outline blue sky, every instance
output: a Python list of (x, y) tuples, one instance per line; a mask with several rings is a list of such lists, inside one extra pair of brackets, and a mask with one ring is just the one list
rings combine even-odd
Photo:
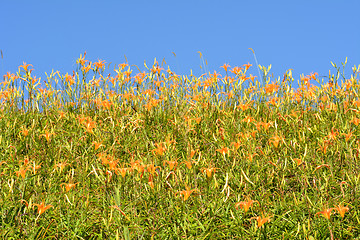
[(197, 75), (201, 75), (199, 50), (208, 62), (207, 71), (223, 71), (220, 66), (226, 63), (233, 67), (249, 63), (253, 64), (252, 73), (258, 75), (253, 54), (249, 48), (254, 49), (259, 64), (267, 66), (271, 63), (273, 76), (282, 76), (287, 69), (293, 69), (293, 75), (297, 80), (302, 72), (306, 75), (316, 71), (320, 75), (328, 75), (329, 70), (334, 71), (331, 61), (339, 65), (348, 57), (345, 77), (349, 78), (352, 66), (360, 64), (360, 0), (337, 1), (333, 0), (320, 1), (222, 1), (198, 0), (186, 1), (137, 1), (80, 1), (21, 1), (13, 0), (0, 3), (1, 8), (0, 21), (0, 48), (3, 53), (0, 66), (0, 74), (17, 71), (19, 65), (25, 62), (33, 65), (34, 75), (43, 77), (53, 69), (71, 73), (76, 67), (75, 60), (87, 50), (87, 59), (93, 61), (104, 60), (108, 63), (119, 64), (125, 62), (125, 54), (129, 63), (138, 65), (142, 71), (144, 60), (151, 66), (155, 57), (160, 61), (164, 58), (172, 70), (179, 74), (189, 74), (191, 69)]

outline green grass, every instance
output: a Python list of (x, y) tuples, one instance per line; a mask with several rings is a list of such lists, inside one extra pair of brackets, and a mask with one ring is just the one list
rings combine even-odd
[[(156, 63), (144, 73), (138, 74), (127, 65), (121, 65), (108, 75), (102, 62), (90, 63), (81, 56), (78, 60), (78, 67), (73, 75), (52, 72), (44, 82), (32, 76), (30, 66), (22, 65), (17, 73), (4, 75), (0, 98), (2, 102), (0, 114), (0, 189), (0, 236), (4, 239), (355, 239), (360, 237), (359, 203), (360, 161), (360, 131), (359, 68), (354, 67), (351, 79), (340, 78), (340, 70), (335, 66), (337, 73), (330, 76), (327, 84), (313, 74), (300, 77), (297, 89), (290, 89), (295, 80), (289, 70), (281, 79), (271, 81), (267, 74), (271, 68), (259, 67), (264, 74), (260, 80), (247, 74), (247, 67), (237, 68), (224, 67), (223, 77), (215, 73), (201, 76), (179, 76), (172, 72), (161, 69)], [(346, 211), (340, 216), (341, 209)]]

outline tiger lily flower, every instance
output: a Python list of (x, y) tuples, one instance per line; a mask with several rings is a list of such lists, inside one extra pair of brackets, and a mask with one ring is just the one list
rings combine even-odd
[(62, 172), (67, 165), (71, 165), (67, 163), (67, 161), (63, 162), (61, 162), (55, 165), (56, 167), (60, 169), (60, 174)]
[(148, 183), (152, 190), (153, 188), (154, 190), (154, 183), (152, 174), (150, 174), (148, 179)]
[(247, 64), (242, 65), (245, 66), (245, 71), (246, 71), (253, 65), (249, 63)]
[(191, 169), (192, 167), (192, 165), (193, 161), (187, 160), (189, 161), (184, 161), (181, 163), (185, 164), (188, 169)]
[(238, 142), (231, 142), (231, 145), (235, 146), (234, 147), (235, 152), (241, 145), (240, 141), (236, 141)]
[(186, 190), (176, 192), (175, 195), (179, 194), (183, 196), (184, 201), (186, 201), (190, 196), (193, 192), (198, 191), (200, 190), (196, 189), (190, 189), (186, 184)]
[(348, 133), (343, 133), (341, 134), (345, 136), (345, 140), (346, 142), (354, 135), (352, 133), (354, 132), (350, 132)]
[(292, 160), (298, 165), (296, 166), (300, 166), (303, 162), (301, 159), (297, 158), (293, 158)]
[(90, 63), (86, 66), (85, 67), (83, 64), (82, 69), (86, 74), (89, 70), (93, 69), (91, 67), (91, 62), (88, 62)]
[(102, 142), (93, 141), (92, 143), (94, 146), (95, 150), (99, 149), (102, 145), (103, 147)]
[(63, 183), (59, 185), (61, 186), (65, 186), (65, 188), (66, 192), (70, 191), (72, 188), (76, 188), (74, 187), (79, 183)]
[(80, 56), (77, 61), (77, 63), (81, 65), (81, 66), (85, 66), (83, 65), (89, 60), (85, 60), (86, 52), (85, 50), (84, 55), (83, 57), (80, 53)]
[(229, 66), (230, 68), (230, 65), (225, 63), (226, 64), (224, 64), (220, 67), (223, 68), (227, 73)]
[(348, 207), (345, 207), (340, 204), (335, 208), (333, 209), (337, 211), (338, 211), (338, 212), (343, 219), (345, 214), (345, 213), (350, 210), (349, 209)]
[(24, 61), (22, 66), (21, 64), (19, 67), (19, 68), (23, 68), (25, 71), (26, 73), (28, 70), (28, 66), (34, 66), (30, 64), (26, 64)]
[(235, 66), (237, 67), (233, 67), (231, 71), (233, 73), (236, 75), (240, 74), (243, 68), (239, 67)]
[(28, 135), (29, 131), (27, 128), (23, 127), (22, 126), (22, 130), (19, 132), (25, 137)]
[(269, 145), (270, 145), (272, 144), (275, 148), (279, 148), (278, 147), (281, 141), (283, 141), (283, 138), (282, 138), (277, 135), (276, 135), (272, 137), (271, 137), (269, 141)]
[(50, 140), (51, 135), (54, 135), (54, 133), (51, 133), (46, 130), (45, 129), (45, 133), (40, 136), (44, 136), (49, 143), (51, 139)]
[(201, 169), (204, 174), (205, 171), (206, 176), (209, 178), (211, 178), (212, 174), (216, 172), (217, 168), (218, 169), (220, 168), (209, 167), (207, 168), (203, 168)]
[(263, 226), (261, 225), (263, 225), (267, 222), (269, 222), (271, 217), (269, 216), (266, 217), (262, 216), (263, 217), (258, 216), (256, 217), (254, 217), (250, 218), (250, 222), (252, 219), (256, 219), (257, 221), (257, 227), (259, 228)]
[(127, 172), (131, 170), (131, 168), (128, 168), (124, 167), (122, 168), (117, 168), (116, 174), (117, 172), (117, 174), (120, 173), (120, 174), (124, 179), (125, 177)]
[(225, 147), (224, 147), (220, 149), (215, 150), (218, 152), (224, 155), (229, 152), (229, 148)]
[(40, 215), (46, 211), (48, 209), (54, 206), (50, 205), (45, 205), (44, 201), (40, 204), (35, 204), (33, 205), (37, 206), (38, 210), (38, 214)]
[(254, 203), (258, 203), (260, 206), (260, 203), (256, 200), (247, 199), (249, 200), (247, 201), (245, 201), (239, 202), (235, 204), (235, 208), (238, 210), (239, 207), (244, 209), (245, 213), (249, 210), (249, 209)]
[(264, 88), (266, 93), (269, 94), (274, 93), (272, 92), (277, 92), (279, 88), (279, 87), (280, 86), (275, 83), (271, 83), (273, 84), (266, 84), (266, 86)]
[(155, 146), (158, 148), (153, 149), (152, 152), (156, 155), (162, 156), (166, 150), (165, 145), (164, 147), (163, 143), (155, 143)]
[(166, 162), (169, 166), (169, 169), (172, 170), (175, 168), (176, 168), (176, 167), (178, 164), (177, 160), (173, 160), (175, 161), (168, 161), (164, 162), (164, 167)]
[(125, 67), (130, 66), (126, 63), (121, 63), (123, 64), (119, 64), (118, 67), (122, 69), (120, 70), (124, 70)]
[(330, 220), (330, 218), (331, 214), (334, 209), (335, 208), (329, 208), (327, 209), (322, 210), (324, 211), (318, 212), (314, 215), (316, 216), (322, 214), (326, 219)]
[(98, 60), (98, 62), (93, 63), (93, 66), (94, 64), (97, 69), (98, 71), (98, 69), (102, 69), (105, 65), (105, 60)]
[(154, 174), (158, 175), (157, 170), (159, 171), (161, 168), (160, 166), (154, 166), (154, 164), (148, 164), (146, 167), (147, 172), (151, 173), (149, 174)]
[(28, 169), (28, 167), (22, 166), (21, 166), (19, 170), (20, 171), (15, 171), (15, 172), (18, 177), (21, 176), (23, 178), (25, 178), (26, 172)]

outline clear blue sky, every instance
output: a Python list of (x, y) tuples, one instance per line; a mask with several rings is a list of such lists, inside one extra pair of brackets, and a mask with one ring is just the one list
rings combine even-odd
[(144, 71), (143, 63), (145, 59), (151, 66), (155, 57), (160, 61), (164, 58), (173, 71), (179, 74), (189, 74), (191, 68), (198, 76), (202, 73), (198, 51), (202, 52), (208, 63), (208, 70), (224, 72), (219, 67), (225, 63), (235, 66), (240, 66), (248, 62), (253, 64), (252, 73), (258, 75), (253, 55), (249, 48), (254, 49), (259, 64), (267, 66), (271, 63), (273, 76), (282, 76), (287, 69), (293, 69), (293, 75), (297, 80), (301, 73), (308, 74), (315, 71), (322, 75), (328, 75), (328, 71), (333, 69), (331, 61), (339, 65), (348, 57), (346, 72), (348, 78), (353, 66), (360, 64), (360, 0), (337, 1), (333, 0), (269, 1), (212, 1), (208, 0), (158, 1), (140, 0), (116, 1), (69, 0), (55, 1), (12, 1), (1, 1), (0, 28), (0, 48), (4, 54), (0, 66), (0, 74), (4, 75), (7, 71), (14, 73), (23, 62), (32, 64), (34, 69), (33, 75), (44, 77), (44, 72), (49, 72), (53, 69), (71, 73), (76, 67), (75, 60), (87, 50), (87, 59), (95, 62), (99, 59), (118, 64), (125, 62), (125, 54), (129, 63), (137, 65)]

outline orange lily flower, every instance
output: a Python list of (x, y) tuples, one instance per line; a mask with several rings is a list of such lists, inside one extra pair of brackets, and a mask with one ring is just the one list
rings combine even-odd
[(196, 123), (199, 124), (201, 121), (201, 117), (196, 117), (198, 118), (195, 118)]
[(144, 166), (140, 160), (136, 160), (138, 161), (133, 161), (129, 164), (131, 164), (131, 169), (134, 170), (134, 169), (138, 171), (139, 173), (143, 173), (144, 170), (146, 166), (145, 164)]
[(210, 178), (211, 178), (213, 172), (214, 173), (215, 173), (217, 169), (220, 169), (218, 168), (208, 167), (210, 168), (203, 168), (201, 169), (203, 173), (205, 172), (207, 177)]
[(242, 70), (242, 68), (240, 67), (235, 67), (230, 71), (236, 75), (240, 74)]
[(117, 158), (116, 160), (112, 160), (108, 161), (107, 165), (108, 164), (109, 165), (109, 169), (111, 170), (115, 170), (115, 172), (118, 168), (117, 167), (118, 162), (119, 162)]
[(82, 69), (86, 74), (89, 70), (93, 69), (91, 67), (91, 62), (88, 62), (90, 63), (86, 66), (82, 66)]
[(98, 60), (98, 62), (93, 63), (97, 69), (102, 69), (105, 65), (105, 60)]
[(65, 80), (69, 85), (70, 86), (74, 84), (75, 82), (74, 78), (73, 77), (73, 76), (66, 74), (65, 76)]
[(267, 131), (271, 125), (271, 124), (269, 121), (268, 123), (262, 122), (262, 124), (261, 124), (265, 131)]
[(353, 136), (353, 132), (348, 132), (350, 133), (343, 133), (341, 134), (345, 136), (345, 140), (346, 142)]
[(234, 146), (235, 152), (241, 145), (240, 141), (236, 141), (238, 142), (232, 142), (230, 143)]
[(277, 91), (279, 89), (279, 85), (278, 85), (274, 83), (270, 84), (266, 84), (265, 89), (266, 93), (270, 93), (270, 94)]
[(86, 131), (92, 134), (93, 134), (93, 130), (96, 126), (96, 122), (91, 120), (92, 119), (88, 118), (85, 120), (84, 126), (85, 124)]
[(45, 134), (40, 135), (43, 136), (44, 136), (49, 143), (50, 141), (51, 134), (52, 135), (54, 135), (54, 133), (50, 133), (46, 130), (45, 129)]
[(276, 135), (272, 137), (271, 137), (269, 141), (269, 145), (271, 143), (276, 148), (278, 147), (281, 140), (283, 140), (282, 138), (277, 135)]
[(243, 104), (241, 102), (237, 108), (239, 108), (243, 111), (245, 111), (250, 107), (249, 104)]
[(148, 179), (148, 183), (152, 190), (153, 188), (154, 190), (154, 183), (152, 174), (150, 174)]
[(337, 131), (334, 131), (334, 127), (331, 131), (332, 132), (327, 135), (329, 136), (327, 136), (329, 141), (336, 140), (336, 135), (337, 137), (338, 133)]
[(73, 188), (75, 188), (75, 186), (79, 183), (63, 183), (59, 185), (61, 186), (65, 185), (65, 189), (67, 193), (69, 191)]
[(215, 150), (218, 152), (219, 152), (224, 155), (229, 152), (229, 148), (225, 147), (224, 147), (220, 149)]
[[(356, 99), (358, 100), (353, 100), (353, 105), (357, 107), (360, 107), (360, 99)], [(355, 108), (354, 110), (356, 110)]]
[(340, 204), (335, 208), (334, 208), (337, 212), (338, 210), (338, 212), (343, 219), (345, 214), (345, 213), (350, 210), (349, 209), (348, 207), (345, 207)]
[(22, 135), (26, 137), (28, 135), (29, 131), (27, 128), (23, 127), (21, 131), (19, 132), (23, 134)]
[(96, 85), (98, 88), (100, 85), (100, 83), (101, 79), (95, 79), (91, 81), (92, 86)]
[[(27, 155), (24, 159), (23, 163), (24, 161), (24, 164), (22, 165), (27, 166), (29, 162), (29, 158)], [(20, 162), (21, 162), (21, 161), (20, 160)]]
[(254, 203), (258, 203), (260, 206), (260, 203), (256, 200), (252, 200), (248, 198), (248, 201), (245, 201), (239, 202), (235, 204), (235, 208), (238, 210), (239, 207), (243, 209), (244, 209), (245, 212), (245, 214)]
[(59, 163), (55, 165), (56, 167), (60, 168), (60, 174), (66, 166), (67, 165), (69, 165), (66, 161), (65, 162)]
[(79, 64), (83, 66), (88, 60), (85, 60), (86, 52), (85, 50), (84, 55), (83, 57), (80, 53), (80, 56), (77, 61), (77, 63), (81, 63)]
[(186, 186), (186, 190), (180, 191), (179, 190), (176, 194), (175, 192), (175, 195), (179, 194), (183, 196), (184, 201), (186, 201), (190, 196), (193, 192), (198, 191), (200, 190), (196, 189), (190, 189), (186, 184), (185, 188)]
[(22, 66), (21, 64), (19, 67), (19, 68), (23, 68), (25, 71), (26, 73), (28, 70), (28, 66), (34, 66), (30, 64), (26, 64), (24, 61)]
[(314, 72), (316, 73), (311, 73), (309, 77), (311, 78), (309, 79), (313, 79), (316, 80), (316, 75), (318, 75), (318, 73)]
[(163, 68), (161, 68), (158, 66), (153, 66), (153, 68), (151, 70), (152, 73), (154, 74), (158, 73), (156, 74), (160, 74), (161, 70), (163, 70)]
[(155, 143), (155, 145), (157, 148), (152, 150), (152, 151), (154, 154), (162, 156), (166, 150), (166, 149), (163, 145), (163, 143)]
[(50, 205), (47, 205), (45, 206), (44, 200), (41, 204), (33, 204), (38, 207), (38, 214), (40, 215), (46, 211), (48, 209), (54, 206)]
[(226, 64), (224, 64), (220, 67), (222, 68), (227, 72), (228, 67), (230, 67), (230, 65), (225, 63)]
[(59, 113), (59, 119), (61, 119), (65, 117), (65, 112), (64, 112), (60, 110)]
[(161, 167), (160, 166), (156, 166), (155, 168), (154, 164), (149, 164), (145, 167), (147, 168), (147, 172), (149, 172), (151, 174), (157, 174), (157, 171), (155, 170), (159, 169), (160, 171)]
[(266, 217), (262, 216), (263, 217), (258, 216), (256, 217), (254, 217), (250, 218), (250, 222), (252, 219), (256, 219), (257, 221), (257, 226), (258, 228), (263, 227), (261, 226), (267, 222), (269, 222), (271, 217), (269, 216)]
[(133, 94), (128, 92), (127, 92), (123, 94), (119, 94), (123, 97), (121, 98), (128, 100), (133, 97)]
[(297, 158), (295, 158), (291, 159), (295, 162), (296, 162), (297, 166), (299, 166), (303, 163), (301, 159)]
[(122, 70), (129, 65), (126, 63), (121, 63), (123, 64), (119, 64), (118, 67), (122, 69), (120, 70)]
[(173, 161), (168, 161), (164, 162), (164, 167), (166, 162), (169, 166), (169, 169), (172, 170), (178, 165), (178, 164), (177, 160)]
[(245, 71), (246, 71), (253, 65), (249, 63), (247, 64), (242, 65), (245, 66)]
[(102, 107), (106, 109), (110, 109), (110, 107), (114, 104), (109, 100), (105, 100), (101, 102)]
[(330, 218), (331, 214), (334, 209), (335, 208), (330, 208), (326, 209), (322, 210), (324, 211), (318, 212), (314, 215), (316, 216), (320, 214), (322, 214), (326, 219), (330, 220)]
[(19, 170), (20, 171), (15, 171), (16, 175), (19, 177), (20, 174), (22, 178), (25, 178), (26, 172), (28, 169), (28, 167), (22, 166), (21, 166)]
[(181, 163), (185, 164), (188, 169), (191, 169), (192, 167), (192, 165), (193, 161), (187, 160), (189, 161), (184, 161)]
[(117, 172), (115, 173), (119, 172), (120, 172), (120, 173), (123, 178), (125, 178), (127, 171), (131, 170), (128, 168), (117, 168)]
[(99, 142), (93, 141), (92, 143), (94, 146), (95, 150), (99, 149), (102, 145), (103, 147), (102, 142)]
[(254, 118), (250, 116), (246, 116), (242, 121), (248, 123), (248, 124), (255, 121), (255, 119)]
[(196, 150), (191, 150), (190, 153), (190, 158), (191, 160), (194, 156), (196, 152)]
[(355, 117), (350, 121), (350, 123), (354, 123), (357, 127), (360, 123), (360, 119)]

